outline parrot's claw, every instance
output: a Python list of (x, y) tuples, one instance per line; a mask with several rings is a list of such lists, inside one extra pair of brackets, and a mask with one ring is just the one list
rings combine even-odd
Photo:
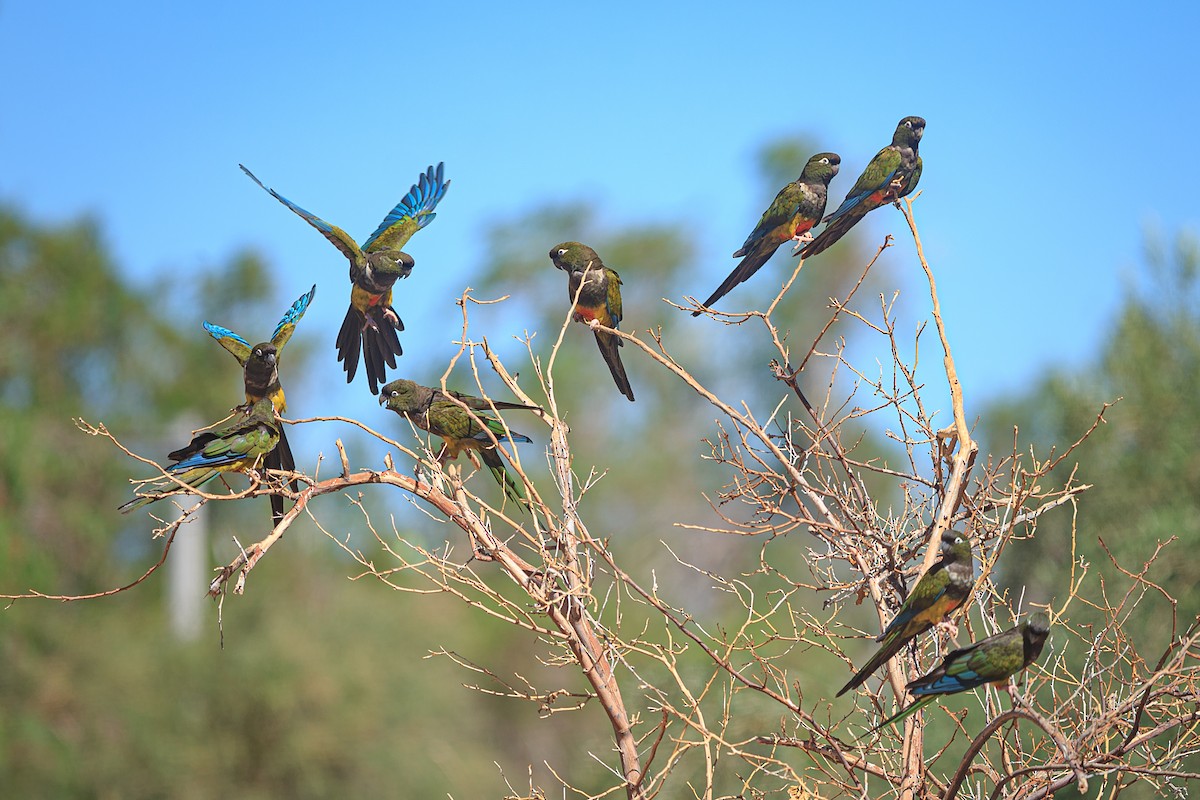
[(958, 627), (956, 622), (952, 620), (943, 620), (936, 625), (939, 631), (945, 634), (950, 640), (957, 640), (958, 634)]
[(383, 312), (383, 317), (390, 322), (393, 327), (400, 327), (400, 321), (398, 316), (392, 308), (388, 308)]
[(797, 243), (793, 249), (793, 253), (797, 253), (806, 245), (812, 241), (814, 238), (810, 231), (805, 233), (798, 235), (792, 237), (792, 240), (796, 241)]

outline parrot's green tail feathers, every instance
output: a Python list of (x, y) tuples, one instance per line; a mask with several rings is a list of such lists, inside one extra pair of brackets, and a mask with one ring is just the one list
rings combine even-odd
[(516, 480), (506, 468), (502, 458), (495, 448), (487, 448), (480, 452), (482, 459), (493, 475), (497, 483), (503, 490), (507, 498), (518, 503), (526, 508), (530, 507), (529, 499), (522, 482)]
[(848, 691), (855, 688), (864, 682), (881, 666), (898, 652), (908, 640), (895, 635), (889, 640), (885, 640), (873, 656), (838, 692), (835, 696), (840, 697)]
[(921, 698), (899, 712), (880, 723), (865, 733), (861, 736), (854, 740), (856, 743), (871, 736), (888, 725), (894, 723), (899, 722), (923, 708), (935, 699), (937, 695), (929, 695)]

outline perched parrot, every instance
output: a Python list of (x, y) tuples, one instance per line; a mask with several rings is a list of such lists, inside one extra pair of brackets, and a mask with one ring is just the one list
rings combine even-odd
[(1026, 668), (1039, 657), (1048, 634), (1050, 621), (1046, 613), (1037, 611), (1015, 627), (949, 653), (938, 667), (926, 675), (909, 683), (907, 687), (908, 692), (919, 699), (872, 729), (867, 735), (914, 713), (940, 696), (970, 690), (988, 683), (1002, 685), (1008, 678)]
[[(287, 410), (284, 392), (279, 379), (278, 361), (297, 324), (304, 315), (315, 294), (315, 284), (310, 291), (296, 300), (279, 322), (270, 341), (257, 344), (252, 347), (238, 334), (226, 328), (204, 321), (203, 326), (217, 342), (235, 357), (244, 369), (245, 406), (247, 409), (264, 396), (270, 399), (277, 414), (282, 416)], [(263, 464), (267, 470), (295, 471), (295, 463), (285, 431), (281, 424), (277, 447), (268, 454)], [(270, 499), (274, 524), (278, 524), (284, 513), (284, 497), (271, 494)], [(298, 481), (292, 481), (292, 491), (299, 491)]]
[(801, 257), (807, 259), (822, 252), (837, 241), (869, 212), (907, 195), (915, 189), (919, 181), (923, 164), (918, 152), (918, 146), (925, 127), (925, 120), (920, 117), (910, 116), (900, 120), (893, 137), (892, 144), (884, 148), (872, 159), (838, 209), (824, 219), (827, 227), (799, 253)]
[(360, 248), (347, 233), (299, 207), (263, 184), (244, 166), (238, 165), (257, 184), (315, 228), (347, 257), (350, 263), (349, 277), (353, 285), (350, 305), (337, 338), (338, 360), (344, 363), (348, 383), (352, 381), (357, 371), (360, 344), (371, 393), (375, 394), (386, 378), (386, 367), (396, 368), (396, 356), (403, 355), (397, 332), (404, 329), (403, 323), (392, 306), (392, 288), (397, 279), (409, 277), (415, 263), (412, 257), (401, 250), (415, 232), (429, 224), (435, 217), (434, 209), (445, 194), (451, 182), (443, 180), (443, 163), (435, 168), (430, 166)]
[[(176, 462), (165, 470), (179, 480), (191, 487), (198, 488), (223, 472), (232, 471), (246, 472), (258, 468), (268, 454), (276, 448), (280, 435), (280, 424), (276, 417), (274, 406), (270, 398), (262, 397), (251, 406), (238, 408), (232, 417), (196, 434), (188, 446), (170, 453), (167, 457)], [(182, 491), (173, 481), (164, 481), (156, 485), (153, 494), (140, 495), (120, 506), (119, 511), (126, 513)]]
[[(784, 187), (761, 217), (756, 227), (733, 257), (744, 259), (702, 305), (708, 307), (742, 282), (747, 280), (770, 259), (780, 245), (791, 240), (807, 242), (811, 240), (810, 230), (820, 221), (826, 207), (829, 182), (839, 171), (840, 159), (837, 153), (817, 153), (809, 159), (798, 179)], [(702, 311), (696, 310), (692, 316), (698, 316)]]
[(850, 680), (836, 695), (839, 696), (863, 683), (873, 672), (903, 648), (905, 644), (949, 615), (967, 600), (974, 582), (974, 564), (970, 540), (961, 534), (947, 530), (942, 536), (940, 544), (940, 559), (918, 580), (897, 614), (876, 641), (882, 643), (877, 652)]
[[(592, 248), (578, 242), (564, 242), (551, 249), (548, 255), (556, 268), (566, 271), (569, 276), (569, 298), (574, 302), (578, 292), (578, 299), (573, 312), (575, 322), (589, 323), (593, 320), (609, 328), (618, 328), (622, 317), (621, 281), (618, 274), (605, 266), (598, 255)], [(635, 398), (617, 349), (623, 342), (619, 337), (597, 330), (594, 334), (599, 348), (620, 391), (632, 402)], [(584, 287), (580, 292), (581, 281)]]
[[(528, 507), (528, 499), (523, 484), (515, 480), (507, 470), (488, 432), (498, 441), (531, 442), (529, 437), (511, 430), (506, 431), (503, 422), (489, 414), (493, 406), (497, 409), (536, 409), (536, 407), (517, 403), (489, 401), (453, 391), (447, 393), (403, 379), (397, 379), (384, 386), (378, 398), (379, 404), (407, 419), (418, 427), (443, 439), (444, 449), (438, 460), (454, 460), (462, 450), (476, 450), (508, 497)], [(474, 416), (450, 398), (460, 401), (474, 412)]]

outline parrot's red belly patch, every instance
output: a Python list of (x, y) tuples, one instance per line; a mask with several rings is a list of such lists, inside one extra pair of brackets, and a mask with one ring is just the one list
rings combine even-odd
[(573, 316), (579, 321), (584, 322), (588, 322), (599, 319), (600, 310), (599, 308), (577, 305)]

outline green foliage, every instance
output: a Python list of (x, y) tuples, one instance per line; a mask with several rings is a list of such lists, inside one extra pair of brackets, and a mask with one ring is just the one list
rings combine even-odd
[[(1077, 525), (1079, 554), (1105, 579), (1110, 598), (1130, 584), (1114, 567), (1101, 542), (1122, 567), (1137, 573), (1159, 544), (1174, 538), (1150, 573), (1150, 579), (1173, 588), (1182, 621), (1200, 612), (1200, 562), (1188, 555), (1200, 542), (1200, 410), (1194, 399), (1200, 395), (1200, 255), (1195, 237), (1181, 235), (1171, 256), (1151, 237), (1144, 272), (1129, 283), (1124, 300), (1094, 362), (1081, 370), (1055, 369), (1024, 394), (995, 404), (982, 415), (990, 423), (985, 435), (995, 451), (1012, 441), (1012, 424), (1019, 428), (1019, 450), (1033, 444), (1044, 459), (1051, 445), (1071, 442), (1092, 424), (1104, 403), (1120, 399), (1082, 448), (1055, 471), (1063, 480), (1078, 461), (1076, 482), (1093, 485), (1075, 509), (1065, 508), (1046, 515), (1039, 523), (1037, 537), (1005, 552), (1004, 574), (1014, 587), (1027, 583), (1041, 595), (1065, 592), (1071, 572), (1071, 524)], [(1153, 646), (1164, 646), (1170, 625), (1169, 608), (1153, 598), (1134, 613)]]
[[(85, 221), (56, 227), (38, 227), (9, 209), (0, 209), (0, 317), (6, 336), (0, 357), (0, 494), (0, 544), (10, 555), (0, 563), (0, 576), (6, 587), (53, 586), (56, 591), (79, 592), (107, 588), (113, 539), (122, 522), (96, 510), (115, 506), (127, 496), (130, 466), (106, 441), (82, 435), (71, 419), (101, 420), (122, 438), (135, 443), (160, 435), (166, 422), (188, 412), (202, 420), (215, 419), (237, 401), (240, 374), (219, 347), (214, 347), (195, 319), (182, 326), (171, 313), (175, 299), (166, 280), (146, 291), (127, 285), (111, 261), (95, 224)], [(262, 306), (269, 287), (261, 261), (243, 257), (228, 271), (211, 273), (214, 284), (240, 277), (251, 289), (243, 297), (245, 307)], [(194, 379), (206, 374), (229, 376), (229, 383)]]

